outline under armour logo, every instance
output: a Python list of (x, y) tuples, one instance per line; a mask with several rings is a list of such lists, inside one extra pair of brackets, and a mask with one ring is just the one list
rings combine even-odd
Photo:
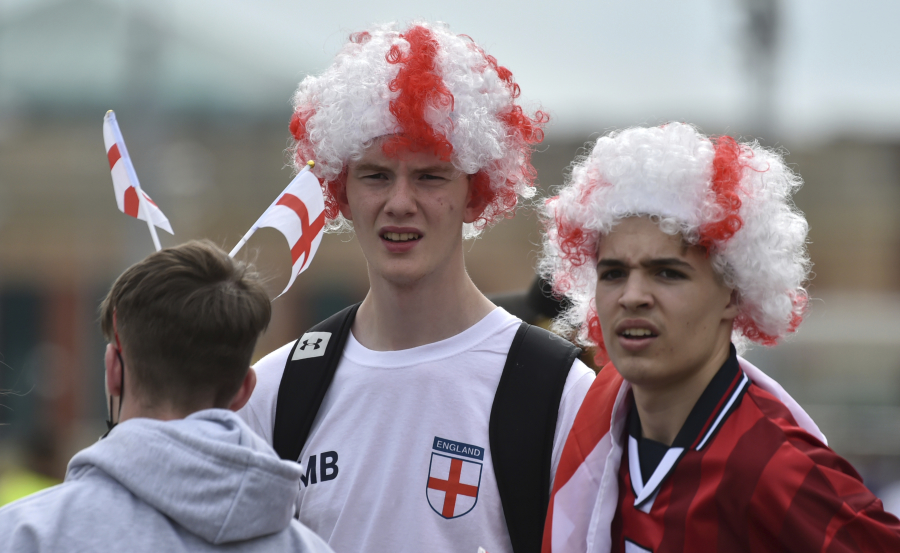
[(326, 349), (331, 336), (331, 332), (308, 332), (301, 337), (297, 342), (291, 359), (294, 360), (317, 357), (324, 355)]
[(298, 348), (305, 351), (308, 346), (312, 345), (313, 349), (319, 349), (321, 344), (323, 340), (322, 338), (318, 338), (315, 343), (311, 344), (309, 344), (309, 339), (303, 340), (303, 345)]

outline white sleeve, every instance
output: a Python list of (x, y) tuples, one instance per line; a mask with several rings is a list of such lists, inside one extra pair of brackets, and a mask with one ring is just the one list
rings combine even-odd
[(257, 376), (257, 384), (247, 404), (236, 413), (248, 424), (248, 426), (271, 446), (273, 442), (273, 433), (277, 398), (281, 380), (288, 357), (295, 342), (291, 342), (265, 356), (253, 366)]
[(555, 433), (551, 463), (551, 478), (550, 487), (552, 492), (553, 484), (559, 461), (567, 438), (572, 427), (577, 413), (585, 397), (595, 378), (595, 372), (577, 358), (568, 374), (564, 387), (559, 409)]

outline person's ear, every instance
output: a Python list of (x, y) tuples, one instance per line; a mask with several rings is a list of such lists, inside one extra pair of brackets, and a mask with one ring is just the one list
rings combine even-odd
[(475, 183), (476, 175), (468, 175), (468, 183), (469, 183), (464, 214), (464, 223), (474, 223), (483, 213), (488, 203), (482, 194), (477, 193)]
[(245, 376), (238, 391), (227, 408), (233, 411), (237, 411), (244, 407), (249, 400), (254, 390), (257, 383), (257, 377), (254, 369), (250, 367)]
[(723, 314), (723, 319), (727, 319), (734, 320), (740, 313), (740, 296), (737, 290), (731, 290), (728, 303)]
[(347, 196), (347, 177), (345, 173), (343, 176), (343, 183), (335, 194), (335, 198), (338, 204), (339, 209), (342, 216), (349, 221), (352, 221), (352, 214)]
[(105, 371), (105, 382), (108, 395), (116, 397), (120, 397), (122, 388), (122, 368), (114, 344), (108, 344), (104, 355)]

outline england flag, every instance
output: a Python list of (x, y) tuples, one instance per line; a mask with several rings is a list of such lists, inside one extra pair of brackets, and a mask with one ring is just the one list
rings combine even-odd
[(291, 249), (292, 267), (291, 277), (285, 289), (279, 296), (284, 294), (291, 287), (297, 276), (307, 268), (321, 243), (325, 221), (325, 208), (323, 196), (319, 181), (310, 170), (314, 162), (309, 162), (251, 228), (230, 253), (232, 258), (257, 229), (265, 227), (276, 229), (284, 235)]
[(117, 205), (123, 213), (144, 221), (152, 222), (155, 226), (174, 234), (167, 218), (149, 196), (142, 191), (129, 155), (117, 123), (114, 112), (110, 109), (104, 117), (103, 128), (103, 135), (113, 182)]

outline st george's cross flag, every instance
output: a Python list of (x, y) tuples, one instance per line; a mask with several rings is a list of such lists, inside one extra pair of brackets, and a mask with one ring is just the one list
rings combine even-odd
[(280, 231), (285, 237), (291, 249), (292, 271), (289, 282), (279, 297), (288, 291), (298, 275), (308, 267), (321, 242), (325, 223), (324, 200), (319, 181), (309, 169), (315, 164), (311, 160), (291, 182), (244, 236), (229, 255), (234, 256), (258, 228), (268, 227)]
[[(111, 109), (104, 117), (103, 128), (103, 136), (113, 182), (117, 205), (123, 213), (147, 222), (174, 234), (167, 218), (149, 196), (141, 188), (114, 113)], [(150, 226), (156, 249), (160, 249), (154, 227)]]

